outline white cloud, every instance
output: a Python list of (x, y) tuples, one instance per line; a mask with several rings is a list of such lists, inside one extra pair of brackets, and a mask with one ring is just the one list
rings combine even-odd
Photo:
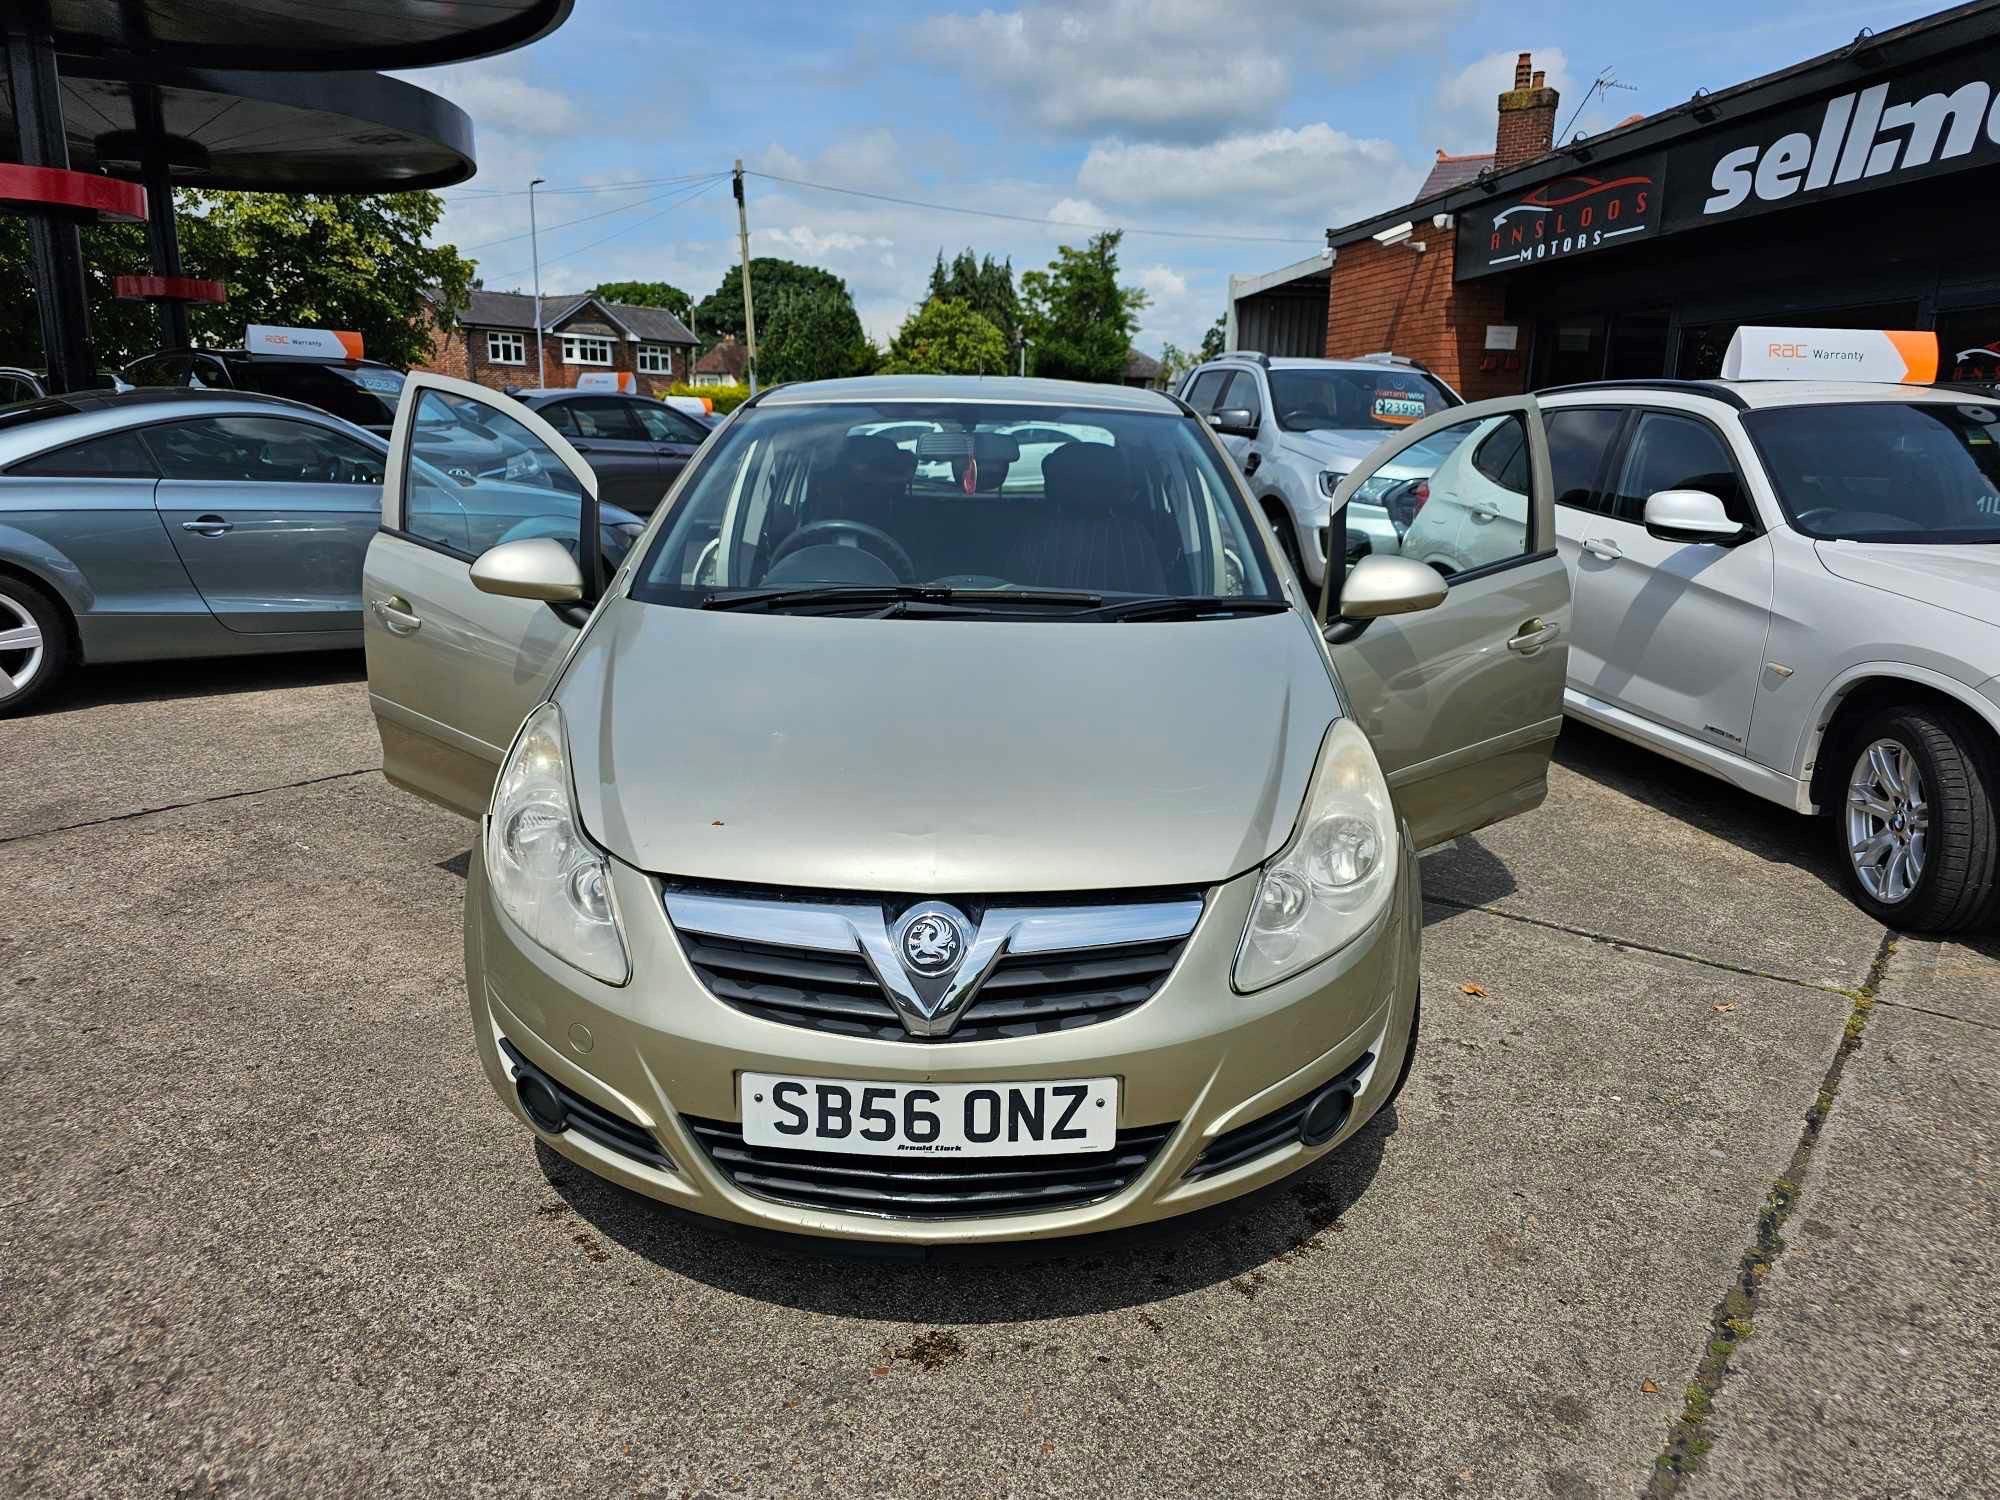
[[(1494, 51), (1444, 77), (1438, 85), (1432, 124), (1441, 137), (1435, 144), (1453, 154), (1492, 152), (1495, 142), (1498, 95), (1513, 88), (1518, 51)], [(1567, 119), (1581, 95), (1576, 90), (1589, 84), (1574, 84), (1564, 50), (1554, 47), (1531, 48), (1534, 68), (1546, 73), (1546, 82), (1562, 94), (1558, 124)]]
[(1432, 41), (1467, 0), (1267, 0), (1240, 16), (1203, 0), (1034, 0), (1014, 10), (949, 13), (928, 18), (914, 28), (920, 53), (958, 68), (973, 85), (989, 89), (1046, 131), (1083, 136), (1106, 132), (1146, 138), (1188, 139), (1268, 121), (1292, 89), (1294, 59), (1304, 58), (1320, 71), (1338, 75), (1388, 54), (1415, 49)]
[(1222, 211), (1235, 204), (1259, 222), (1326, 227), (1408, 199), (1421, 177), (1388, 141), (1351, 135), (1324, 123), (1234, 135), (1195, 146), (1107, 141), (1093, 145), (1078, 172), (1078, 185), (1115, 205), (1205, 207)]
[(1096, 204), (1085, 198), (1066, 196), (1053, 203), (1044, 217), (1066, 223), (1096, 226), (1106, 222), (1106, 214)]
[(496, 130), (550, 138), (579, 134), (589, 123), (587, 113), (566, 93), (510, 75), (490, 71), (474, 64), (433, 70), (414, 76), (410, 80), (443, 95), (471, 115), (480, 134)]
[(1186, 295), (1188, 288), (1185, 276), (1169, 267), (1162, 265), (1153, 265), (1140, 270), (1137, 284), (1156, 302), (1179, 297)]

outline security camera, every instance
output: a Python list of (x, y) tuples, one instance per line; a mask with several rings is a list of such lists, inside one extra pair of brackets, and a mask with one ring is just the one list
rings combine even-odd
[(1433, 227), (1441, 231), (1451, 228), (1453, 224), (1453, 215), (1441, 212), (1432, 216)]

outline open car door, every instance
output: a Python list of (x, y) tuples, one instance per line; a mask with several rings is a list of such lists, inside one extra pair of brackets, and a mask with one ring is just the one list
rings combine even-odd
[(1432, 416), (1384, 443), (1342, 481), (1334, 497), (1335, 535), (1349, 498), (1379, 471), (1393, 464), (1415, 514), (1403, 538), (1406, 558), (1431, 506), (1452, 537), (1429, 563), (1448, 585), (1443, 603), (1422, 612), (1365, 620), (1342, 619), (1338, 603), (1345, 578), (1330, 567), (1318, 612), (1353, 712), (1374, 745), (1398, 806), (1422, 849), (1539, 805), (1546, 795), (1548, 764), (1561, 721), (1570, 621), (1570, 582), (1556, 548), (1549, 457), (1540, 409), (1525, 395), (1460, 406)]
[[(409, 375), (394, 422), (379, 530), (368, 546), (363, 575), (364, 633), (370, 699), (383, 745), (385, 775), (394, 784), (473, 818), (484, 814), (501, 760), (521, 723), (576, 639), (604, 580), (595, 475), (550, 424), (524, 406), (484, 387), (432, 374)], [(585, 584), (579, 604), (554, 604), (481, 592), (473, 583), (469, 565), (494, 545), (535, 537), (553, 538), (574, 552)], [(427, 459), (424, 434), (462, 425), (469, 407), (505, 461), (481, 473), (446, 452)]]

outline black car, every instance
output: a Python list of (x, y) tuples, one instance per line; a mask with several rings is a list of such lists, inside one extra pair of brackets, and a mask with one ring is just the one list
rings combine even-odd
[(405, 377), (403, 370), (363, 358), (339, 359), (253, 353), (240, 349), (164, 349), (139, 357), (120, 372), (125, 383), (137, 387), (200, 387), (246, 391), (296, 400), (342, 418), (387, 439), (392, 428)]
[(695, 418), (651, 398), (612, 392), (565, 389), (521, 389), (507, 392), (548, 421), (585, 458), (599, 478), (601, 500), (649, 516), (711, 430)]

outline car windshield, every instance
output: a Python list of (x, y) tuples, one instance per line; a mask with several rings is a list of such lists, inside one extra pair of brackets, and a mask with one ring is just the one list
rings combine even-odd
[(715, 440), (657, 539), (631, 592), (645, 601), (687, 607), (840, 608), (843, 589), (881, 609), (880, 596), (928, 605), (884, 612), (921, 614), (978, 598), (981, 610), (1111, 608), (1120, 600), (1216, 601), (1219, 614), (1235, 602), (1283, 606), (1225, 465), (1211, 440), (1185, 415), (1049, 405), (914, 401), (761, 407), (742, 414)]
[(1985, 404), (1887, 401), (1774, 407), (1745, 413), (1741, 421), (1756, 445), (1791, 526), (1816, 539), (1921, 544), (2000, 542), (2000, 407)]
[(1420, 372), (1386, 366), (1380, 369), (1279, 367), (1268, 372), (1272, 401), (1280, 426), (1289, 431), (1335, 430), (1344, 431), (1391, 430), (1410, 426), (1457, 403), (1438, 383)]

